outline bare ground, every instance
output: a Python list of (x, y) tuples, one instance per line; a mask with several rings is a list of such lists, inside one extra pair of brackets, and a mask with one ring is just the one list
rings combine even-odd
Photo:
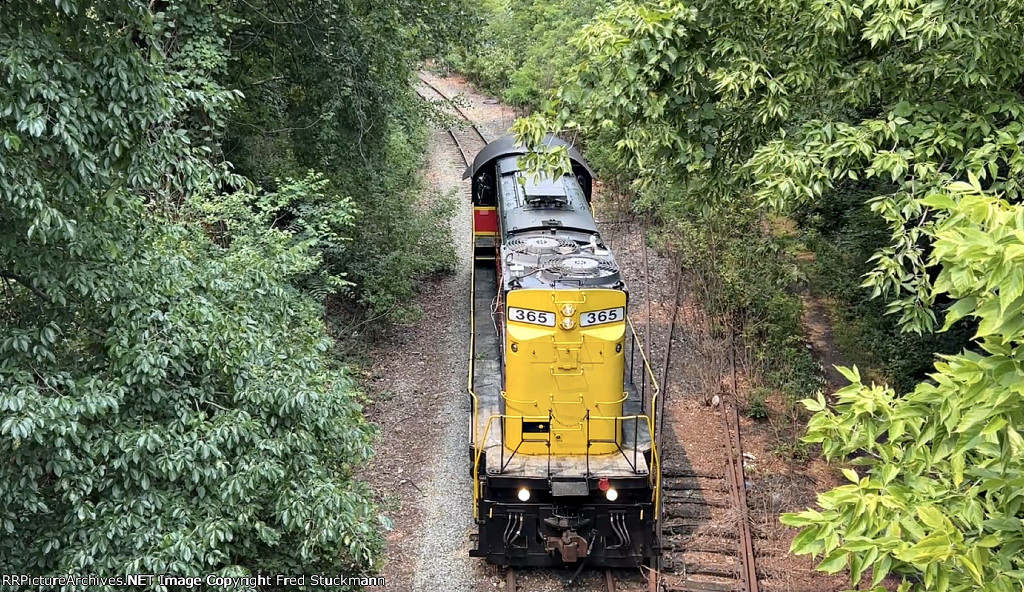
[(429, 188), (441, 193), (459, 192), (458, 208), (450, 223), (458, 257), (457, 272), (447, 277), (427, 281), (416, 301), (423, 310), (422, 318), (414, 324), (398, 328), (374, 348), (367, 390), (374, 401), (367, 414), (380, 428), (375, 457), (366, 474), (384, 508), (395, 524), (387, 536), (386, 558), (382, 572), (390, 590), (448, 590), (461, 592), (480, 588), (486, 568), (478, 562), (469, 560), (467, 548), (471, 526), (471, 486), (466, 463), (469, 432), (468, 403), (465, 386), (468, 363), (469, 235), (470, 208), (461, 182), (461, 162), (445, 131), (435, 131), (429, 140), (426, 179)]

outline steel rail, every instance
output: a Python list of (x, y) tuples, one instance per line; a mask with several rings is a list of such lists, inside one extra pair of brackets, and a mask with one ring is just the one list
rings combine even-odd
[(446, 95), (432, 83), (427, 80), (422, 76), (418, 75), (420, 82), (431, 89), (445, 101), (449, 103), (456, 112), (468, 123), (471, 128), (485, 145), (489, 143), (489, 141), (476, 124), (462, 109), (455, 105), (451, 98)]
[[(470, 370), (467, 382), (467, 389), (473, 402), (472, 430), (475, 446), (480, 440), (476, 428), (477, 423), (476, 419), (477, 396), (472, 386), (474, 361), (473, 350), (474, 333), (472, 326), (475, 320), (473, 312), (475, 305), (471, 295), (470, 315), (471, 319), (470, 352), (469, 358)], [(454, 110), (462, 117), (485, 146), (489, 141), (472, 119), (436, 86), (418, 75), (420, 82), (432, 90), (440, 97), (451, 105)], [(662, 503), (660, 499), (662, 474), (657, 446), (653, 445), (653, 459), (655, 471), (653, 476), (655, 493), (654, 504), (656, 508), (662, 509)], [(655, 415), (661, 393), (657, 379), (642, 347), (641, 356), (655, 392), (652, 398), (651, 414)], [(452, 128), (448, 128), (447, 132), (456, 146), (465, 165), (470, 166), (468, 154)], [(655, 420), (650, 416), (639, 416), (619, 417), (613, 418), (619, 420), (624, 419), (645, 420), (654, 445)], [(516, 571), (510, 566), (506, 572), (506, 592), (517, 592)], [(616, 585), (612, 570), (604, 571), (606, 592), (616, 592)], [(480, 453), (485, 446), (480, 446), (474, 457), (474, 470), (479, 466)], [(489, 433), (492, 421), (495, 417), (491, 416), (484, 429), (483, 439)], [(474, 482), (474, 516), (476, 513), (476, 499), (479, 493)], [(426, 102), (430, 99), (417, 90), (417, 95)], [(632, 325), (631, 320), (627, 319), (631, 331), (636, 335), (636, 330)], [(656, 586), (658, 581), (656, 577), (650, 582)], [(650, 306), (648, 295), (648, 315)], [(648, 317), (648, 328), (651, 321)], [(660, 524), (661, 515), (657, 519)]]
[(739, 548), (741, 564), (741, 576), (745, 587), (744, 592), (758, 592), (758, 582), (756, 570), (756, 558), (754, 554), (751, 535), (749, 525), (746, 492), (738, 418), (736, 408), (734, 404), (726, 406), (720, 401), (723, 417), (728, 431), (732, 480), (734, 487), (735, 503), (739, 511), (737, 519), (739, 534)]
[(605, 572), (605, 582), (606, 592), (616, 592), (616, 585), (614, 577), (611, 569), (607, 569)]
[[(450, 128), (446, 130), (457, 148), (463, 161), (465, 166), (469, 167), (470, 161), (467, 153), (458, 139), (453, 129)], [(416, 92), (418, 96), (425, 101), (430, 101), (427, 97), (417, 91)]]
[[(651, 591), (659, 589), (659, 577), (669, 591), (691, 592), (732, 589), (742, 592), (759, 592), (756, 562), (749, 522), (739, 422), (736, 407), (738, 394), (735, 359), (735, 337), (730, 337), (730, 368), (732, 376), (732, 402), (725, 402), (726, 397), (720, 397), (717, 407), (722, 420), (725, 460), (724, 475), (697, 474), (691, 471), (674, 472), (667, 468), (661, 478), (663, 507), (658, 524), (664, 529), (665, 518), (681, 518), (684, 522), (692, 518), (682, 509), (689, 506), (718, 507), (729, 506), (737, 511), (735, 529), (736, 547), (734, 552), (728, 544), (721, 548), (689, 549), (689, 551), (717, 555), (731, 555), (739, 559), (739, 570), (709, 565), (685, 565), (681, 578), (676, 569), (668, 570), (675, 577), (665, 578), (656, 570), (652, 570)], [(662, 371), (662, 383), (667, 382), (675, 326), (678, 310), (682, 275), (681, 270), (676, 278), (674, 311), (671, 320)], [(687, 550), (686, 534), (680, 542), (674, 541), (680, 527), (674, 526), (667, 540), (661, 532), (662, 549)], [(738, 588), (733, 588), (717, 579), (712, 581), (694, 580), (691, 575), (737, 580)], [(728, 500), (709, 498), (708, 493), (724, 489), (727, 484)], [(680, 479), (693, 481), (695, 485), (683, 485), (673, 482)], [(658, 419), (659, 436), (663, 425), (663, 416)], [(701, 484), (699, 480), (711, 480), (713, 485)]]
[[(759, 587), (753, 543), (749, 525), (738, 417), (735, 404), (720, 400), (717, 408), (721, 415), (726, 461), (723, 474), (718, 475), (666, 468), (662, 480), (664, 511), (662, 518), (666, 531), (661, 546), (665, 551), (690, 552), (733, 557), (738, 560), (738, 569), (714, 564), (687, 564), (680, 566), (666, 565), (663, 573), (658, 575), (669, 592), (695, 592), (726, 589), (741, 592), (759, 592)], [(721, 529), (719, 537), (725, 537), (719, 545), (693, 546), (689, 529), (705, 523), (712, 508), (730, 508), (737, 511), (734, 526)], [(733, 579), (736, 585), (725, 584), (721, 579)], [(712, 581), (693, 578), (713, 577)], [(700, 514), (691, 514), (695, 509)]]
[(746, 587), (745, 592), (758, 592), (758, 582), (756, 568), (756, 562), (749, 525), (745, 480), (739, 422), (736, 407), (738, 392), (735, 353), (735, 334), (730, 332), (730, 363), (732, 378), (732, 388), (733, 402), (727, 406), (721, 397), (719, 403), (729, 441), (727, 445), (730, 452), (730, 463), (735, 484), (735, 501), (739, 510), (738, 527), (740, 536), (739, 547), (743, 577)]
[[(470, 396), (472, 409), (470, 419), (471, 423), (470, 430), (473, 447), (483, 448), (480, 443), (480, 435), (477, 428), (478, 422), (479, 399), (474, 389), (473, 381), (475, 372), (475, 313), (476, 307), (474, 290), (476, 265), (471, 263), (470, 291), (469, 298), (469, 317), (470, 333), (468, 353), (468, 368), (466, 389)], [(470, 160), (466, 152), (453, 129), (449, 128), (447, 132), (458, 150), (465, 166), (470, 166)], [(474, 461), (473, 508), (474, 518), (477, 518), (477, 505), (479, 493), (479, 488), (476, 479), (476, 468), (479, 463), (479, 452), (476, 453)], [(514, 574), (510, 569), (508, 575), (510, 586), (509, 591), (514, 592)], [(428, 97), (416, 90), (416, 94), (424, 101), (429, 101)], [(420, 77), (422, 82), (443, 96), (443, 94)], [(472, 252), (474, 245), (470, 236), (470, 252)], [(464, 113), (460, 111), (460, 115), (466, 117)]]
[[(647, 237), (648, 232), (647, 221), (648, 216), (645, 214), (641, 238), (642, 260), (644, 276), (644, 292), (646, 308), (645, 331), (645, 336), (652, 351), (654, 346), (652, 327), (652, 301), (650, 291), (651, 284), (650, 280)], [(648, 576), (648, 592), (660, 592), (661, 585), (660, 574), (663, 569), (663, 556), (659, 553), (653, 560)], [(660, 546), (664, 536), (664, 500), (659, 500), (654, 509), (655, 515), (655, 543)], [(658, 404), (663, 402), (663, 398), (652, 399), (650, 412), (656, 419), (656, 426), (663, 412), (663, 404), (661, 409), (657, 408)], [(662, 429), (656, 429), (653, 446), (660, 451), (662, 443)], [(663, 467), (659, 464), (658, 484), (660, 489), (663, 479)], [(632, 224), (628, 227), (632, 230)], [(671, 338), (668, 345), (671, 346)]]

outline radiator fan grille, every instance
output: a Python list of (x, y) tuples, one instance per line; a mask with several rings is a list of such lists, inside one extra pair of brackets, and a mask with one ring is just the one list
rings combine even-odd
[(563, 257), (553, 262), (548, 268), (552, 272), (562, 277), (581, 278), (602, 278), (614, 275), (619, 272), (617, 266), (611, 261), (584, 255), (573, 255), (571, 256)]
[(575, 241), (561, 237), (549, 236), (528, 236), (511, 238), (506, 245), (514, 252), (522, 254), (538, 256), (543, 255), (565, 255), (574, 253), (578, 251), (578, 247)]

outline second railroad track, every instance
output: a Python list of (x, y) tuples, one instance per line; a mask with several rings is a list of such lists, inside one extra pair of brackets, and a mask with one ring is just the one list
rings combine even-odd
[[(460, 108), (455, 99), (446, 94), (421, 74), (418, 81), (440, 101), (451, 108), (464, 122), (464, 130), (454, 127), (447, 130), (458, 150), (465, 165), (469, 166), (472, 157), (490, 141), (474, 121)], [(424, 92), (417, 91), (424, 100), (431, 100)], [(462, 133), (465, 129), (469, 133)]]

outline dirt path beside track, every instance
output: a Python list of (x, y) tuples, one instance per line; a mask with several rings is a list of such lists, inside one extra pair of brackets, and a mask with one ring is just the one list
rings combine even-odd
[(417, 298), (423, 317), (414, 324), (396, 328), (372, 351), (373, 364), (367, 384), (370, 398), (374, 401), (367, 414), (380, 428), (375, 457), (366, 474), (395, 529), (387, 534), (386, 560), (383, 569), (389, 591), (429, 590), (460, 592), (478, 589), (480, 564), (470, 560), (466, 548), (471, 527), (471, 483), (466, 466), (468, 434), (466, 380), (468, 361), (469, 238), (470, 206), (463, 197), (460, 159), (445, 131), (433, 131), (429, 140), (425, 179), (430, 190), (442, 194), (456, 191), (458, 206), (451, 222), (458, 260), (455, 274), (428, 281)]

